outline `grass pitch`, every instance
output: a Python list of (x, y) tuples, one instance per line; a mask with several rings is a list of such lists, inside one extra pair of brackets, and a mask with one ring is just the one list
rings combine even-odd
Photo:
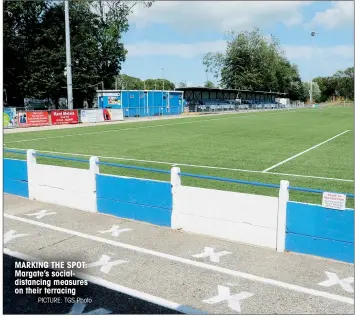
[[(174, 163), (184, 172), (277, 184), (282, 180), (290, 180), (290, 185), (339, 192), (354, 193), (354, 163), (353, 107), (328, 107), (330, 108), (266, 111), (247, 113), (206, 116), (99, 126), (9, 134), (4, 135), (5, 148), (33, 149), (70, 157), (87, 158), (92, 155), (98, 156), (100, 161), (113, 162), (169, 170)], [(276, 196), (279, 190), (267, 188), (184, 177), (181, 182), (185, 185)], [(113, 174), (169, 181), (169, 175), (114, 167), (100, 166), (101, 173)], [(291, 200), (321, 204), (321, 195), (291, 191)], [(38, 162), (43, 163), (83, 168), (88, 164), (39, 157)], [(24, 158), (19, 155), (4, 154), (8, 157)], [(353, 200), (348, 200), (348, 206), (353, 208)]]

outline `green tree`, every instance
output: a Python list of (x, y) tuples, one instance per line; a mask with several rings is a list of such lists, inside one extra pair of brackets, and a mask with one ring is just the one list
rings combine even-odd
[(336, 88), (336, 82), (334, 78), (330, 76), (326, 77), (318, 77), (313, 80), (313, 81), (317, 83), (321, 91), (320, 102), (325, 102), (329, 100), (331, 100), (337, 95)]
[[(321, 102), (321, 91), (319, 87), (317, 82), (313, 82), (312, 87), (312, 96), (313, 102)], [(305, 94), (306, 92), (306, 99), (309, 100), (310, 98), (310, 82), (305, 82), (303, 83)]]
[(353, 100), (354, 98), (354, 67), (350, 67), (343, 71), (337, 71), (333, 76), (334, 80), (336, 84), (336, 90), (339, 96), (340, 96), (348, 100)]
[(301, 100), (305, 98), (301, 80), (297, 66), (292, 64), (286, 59), (277, 39), (273, 36), (268, 40), (262, 35), (260, 30), (256, 28), (252, 31), (237, 32), (231, 31), (227, 33), (227, 48), (225, 53), (209, 53), (204, 56), (203, 63), (207, 72), (212, 72), (216, 78), (221, 77), (221, 86), (225, 88), (283, 92), (288, 94), (293, 100)]
[(179, 82), (177, 86), (179, 88), (186, 88), (187, 87), (187, 83), (185, 82)]
[[(64, 72), (66, 63), (65, 52), (64, 6), (62, 2), (40, 1), (4, 1), (4, 83), (8, 96), (19, 96), (23, 101), (23, 97), (50, 98), (56, 102), (60, 96), (66, 96), (66, 79)], [(110, 88), (116, 76), (120, 73), (121, 65), (125, 60), (126, 51), (122, 42), (122, 35), (129, 29), (128, 17), (135, 5), (141, 3), (146, 7), (150, 7), (153, 2), (136, 1), (132, 2), (124, 1), (95, 1), (78, 0), (70, 2), (70, 29), (74, 102), (74, 107), (80, 107), (84, 99), (91, 101), (94, 97), (96, 88), (101, 85), (105, 88)]]
[[(162, 90), (164, 86), (164, 90), (174, 90), (175, 86), (175, 84), (166, 79), (149, 79), (145, 80), (146, 89), (149, 90)], [(164, 81), (164, 85), (163, 83)]]
[(124, 74), (123, 74), (119, 76), (118, 84), (119, 82), (118, 89), (133, 90), (140, 90), (144, 89), (144, 83), (141, 79), (134, 77), (129, 76)]
[(25, 83), (26, 85), (25, 73), (31, 73), (28, 58), (29, 54), (34, 50), (38, 36), (38, 31), (41, 27), (42, 17), (48, 6), (49, 1), (4, 1), (3, 6), (3, 73), (4, 85), (10, 105), (19, 105), (23, 102), (23, 98), (32, 92), (26, 91)]
[(204, 87), (207, 88), (215, 88), (215, 86), (212, 81), (207, 81), (204, 83)]

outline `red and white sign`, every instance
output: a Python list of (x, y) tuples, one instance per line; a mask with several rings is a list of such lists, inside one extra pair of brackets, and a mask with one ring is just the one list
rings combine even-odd
[(78, 111), (76, 110), (52, 110), (51, 113), (51, 117), (52, 125), (69, 124), (78, 124), (79, 121), (78, 117)]
[(27, 111), (25, 112), (19, 112), (18, 115), (18, 121), (19, 127), (44, 126), (49, 124), (49, 119), (48, 112), (46, 111)]
[(323, 207), (331, 209), (341, 210), (345, 210), (346, 206), (346, 196), (345, 194), (341, 194), (325, 192), (323, 194), (322, 205)]

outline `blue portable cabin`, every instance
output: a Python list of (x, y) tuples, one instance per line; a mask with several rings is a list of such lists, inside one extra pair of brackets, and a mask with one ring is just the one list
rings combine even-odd
[(181, 114), (184, 110), (183, 92), (181, 91), (144, 90), (98, 90), (97, 92), (98, 104), (97, 102), (99, 108), (114, 108), (123, 109), (124, 117), (140, 117), (149, 116), (172, 115), (176, 115)]

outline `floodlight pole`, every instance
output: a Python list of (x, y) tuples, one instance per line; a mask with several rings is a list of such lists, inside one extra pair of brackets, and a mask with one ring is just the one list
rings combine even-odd
[(162, 70), (163, 85), (163, 91), (164, 89), (164, 80), (165, 82), (164, 75), (164, 69), (163, 67), (161, 68)]
[(65, 28), (66, 48), (66, 60), (67, 66), (66, 70), (67, 82), (67, 97), (68, 109), (73, 109), (73, 99), (72, 80), (71, 59), (70, 35), (69, 14), (69, 2), (65, 0)]
[[(311, 67), (311, 74), (310, 91), (310, 103), (312, 106), (313, 96), (313, 81), (312, 68), (312, 64)], [(312, 62), (312, 54), (314, 50), (314, 40), (313, 40), (315, 36), (318, 33), (314, 31), (311, 32), (312, 39), (311, 56), (311, 64)]]

